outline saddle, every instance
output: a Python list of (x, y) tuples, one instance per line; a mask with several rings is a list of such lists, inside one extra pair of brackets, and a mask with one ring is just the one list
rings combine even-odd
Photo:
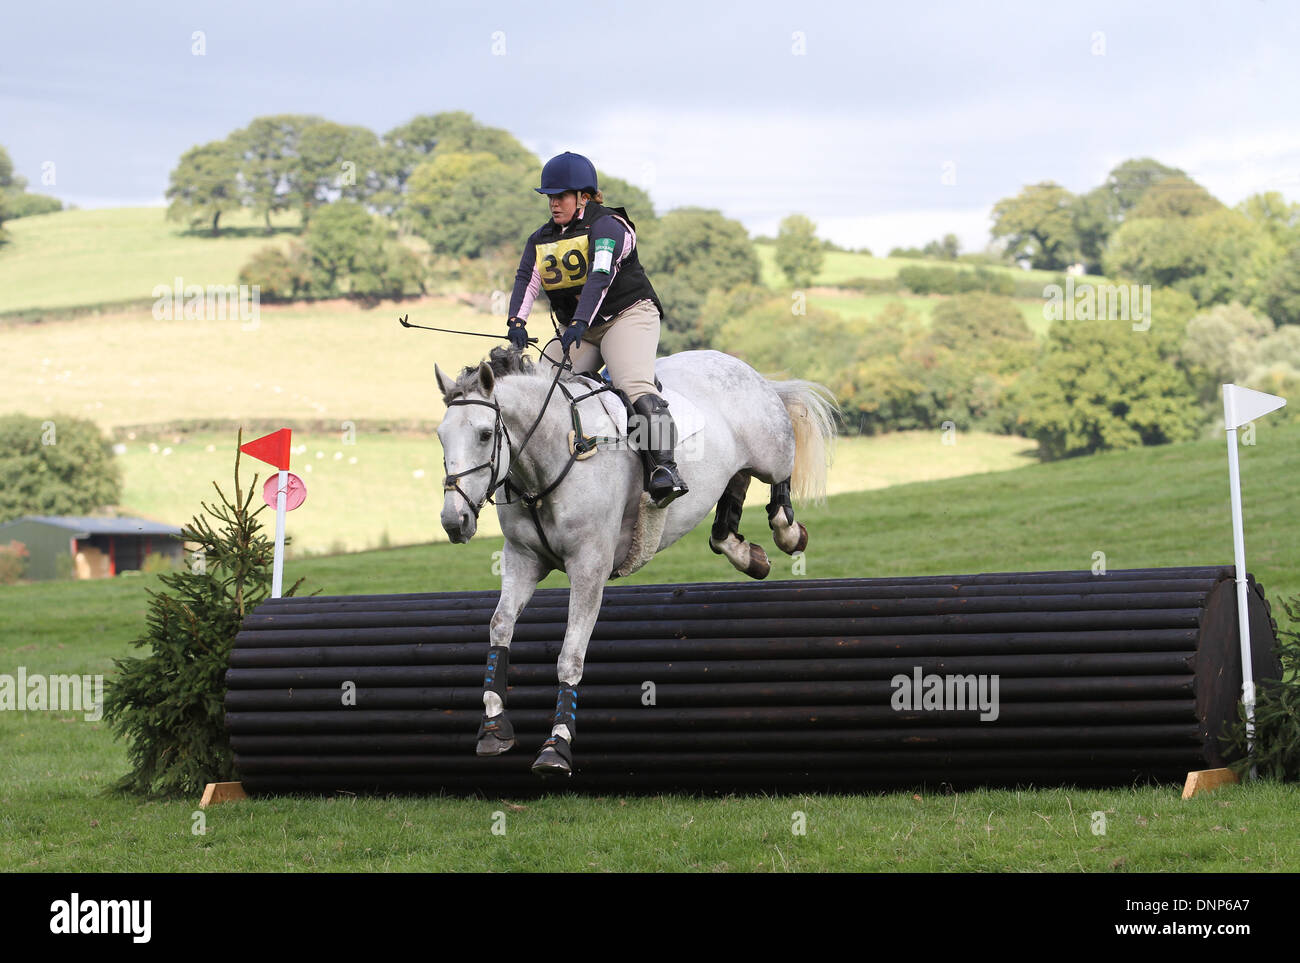
[[(605, 385), (621, 399), (629, 415), (635, 414), (633, 406), (625, 392), (621, 389), (617, 388), (594, 372), (574, 373), (573, 377), (580, 378), (590, 381), (593, 387), (598, 387)], [(656, 375), (654, 381), (656, 392), (662, 393), (663, 389), (660, 379)]]
[[(629, 419), (636, 414), (635, 410), (625, 391), (614, 386), (596, 373), (592, 372), (575, 373), (574, 377), (583, 379), (592, 382), (593, 387), (607, 386), (610, 391), (617, 395), (622, 402), (627, 412)], [(653, 466), (646, 451), (638, 451), (643, 470), (642, 487), (648, 489)], [(655, 375), (654, 380), (656, 391), (662, 395), (663, 388), (660, 379)]]

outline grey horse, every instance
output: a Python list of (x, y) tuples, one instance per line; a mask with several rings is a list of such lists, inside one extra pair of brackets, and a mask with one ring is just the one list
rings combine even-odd
[(751, 477), (772, 486), (766, 517), (777, 547), (791, 555), (806, 548), (808, 532), (794, 517), (791, 499), (825, 500), (827, 469), (838, 410), (827, 388), (804, 380), (770, 381), (739, 359), (715, 350), (687, 351), (657, 360), (655, 373), (664, 386), (690, 399), (703, 413), (704, 425), (677, 454), (690, 490), (660, 509), (649, 503), (640, 453), (617, 443), (577, 461), (571, 439), (573, 396), (590, 425), (599, 410), (599, 399), (580, 399), (597, 384), (563, 371), (557, 385), (549, 361), (536, 366), (515, 348), (495, 348), (480, 365), (466, 367), (454, 381), (435, 366), (436, 379), (448, 409), (437, 432), (444, 451), (445, 497), (440, 521), (453, 543), (465, 543), (475, 534), (479, 512), (493, 492), (504, 540), (501, 595), (491, 621), (482, 718), (476, 752), (492, 756), (511, 749), (516, 739), (505, 709), (510, 646), (515, 624), (542, 579), (559, 568), (570, 580), (569, 618), (558, 664), (559, 693), (553, 729), (532, 766), (537, 774), (572, 774), (572, 745), (576, 735), (577, 688), (607, 579), (635, 571), (657, 552), (676, 542), (715, 509), (710, 547), (752, 578), (765, 578), (771, 566), (762, 547), (741, 537), (737, 526)]

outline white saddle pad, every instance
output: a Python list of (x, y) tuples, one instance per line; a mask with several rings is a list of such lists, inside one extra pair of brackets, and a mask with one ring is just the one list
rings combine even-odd
[[(627, 437), (627, 425), (628, 411), (622, 400), (614, 391), (610, 390), (579, 402), (578, 409), (583, 419), (583, 430), (588, 435), (605, 435), (622, 438)], [(668, 404), (674, 423), (679, 444), (690, 438), (704, 427), (704, 416), (700, 408), (683, 395), (664, 385), (659, 394)], [(591, 417), (602, 409), (611, 424), (603, 423), (599, 416)], [(593, 388), (605, 382), (584, 376), (584, 381), (591, 381)], [(574, 391), (575, 395), (582, 392)]]

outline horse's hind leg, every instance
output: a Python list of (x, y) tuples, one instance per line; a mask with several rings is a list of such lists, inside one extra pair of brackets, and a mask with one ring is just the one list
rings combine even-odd
[(741, 470), (730, 479), (718, 503), (714, 522), (709, 541), (711, 549), (717, 554), (725, 555), (736, 569), (756, 579), (764, 579), (770, 571), (770, 563), (763, 548), (755, 543), (746, 541), (738, 531), (744, 500), (751, 478), (747, 471)]
[(790, 497), (790, 478), (771, 486), (772, 499), (766, 506), (769, 522), (776, 544), (783, 552), (792, 555), (805, 549), (808, 541), (807, 529), (800, 523), (795, 522)]

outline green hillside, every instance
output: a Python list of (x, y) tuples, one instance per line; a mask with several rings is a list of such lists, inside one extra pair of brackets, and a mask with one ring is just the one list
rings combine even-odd
[[(0, 313), (19, 309), (65, 307), (150, 298), (156, 284), (172, 285), (174, 277), (182, 276), (187, 284), (236, 284), (239, 270), (257, 249), (271, 242), (257, 219), (246, 211), (222, 219), (223, 231), (219, 238), (188, 231), (182, 224), (165, 220), (165, 210), (159, 207), (65, 211), (13, 220), (5, 224), (12, 241), (0, 247)], [(277, 228), (297, 227), (296, 213), (272, 219)]]
[[(150, 299), (155, 285), (170, 284), (178, 274), (189, 284), (236, 284), (240, 267), (261, 247), (269, 243), (283, 243), (298, 226), (297, 214), (277, 215), (272, 221), (278, 233), (268, 238), (262, 220), (246, 210), (223, 215), (221, 236), (215, 238), (166, 219), (163, 207), (65, 211), (17, 219), (6, 224), (12, 242), (0, 247), (0, 313), (33, 308), (60, 308)], [(953, 262), (896, 258), (879, 258), (861, 254), (829, 251), (814, 286), (833, 286), (855, 278), (883, 279), (896, 276), (901, 268), (911, 265), (954, 267)], [(772, 244), (756, 244), (764, 285), (783, 289), (788, 285), (775, 264), (775, 250)], [(1057, 277), (1056, 273), (994, 266), (994, 270), (1048, 284)], [(424, 242), (412, 241), (420, 249)]]
[[(901, 269), (908, 266), (940, 267), (950, 269), (973, 270), (975, 265), (959, 261), (894, 257), (878, 257), (864, 254), (840, 251), (825, 251), (822, 268), (814, 280), (814, 285), (837, 285), (856, 278), (881, 279), (896, 277)], [(761, 281), (766, 285), (778, 289), (788, 287), (788, 282), (775, 263), (775, 244), (761, 243), (755, 245), (762, 269)], [(1018, 279), (1030, 279), (1045, 285), (1055, 282), (1061, 272), (1022, 269), (1000, 265), (986, 265), (987, 269), (1006, 274)]]
[[(272, 797), (210, 812), (208, 836), (190, 835), (194, 799), (146, 803), (101, 792), (128, 768), (125, 749), (102, 723), (82, 723), (64, 713), (0, 712), (0, 739), (7, 748), (0, 778), (6, 831), (0, 835), (0, 869), (32, 871), (191, 871), (567, 869), (767, 869), (775, 863), (798, 870), (1282, 871), (1300, 867), (1300, 838), (1294, 818), (1296, 787), (1265, 784), (1227, 788), (1205, 799), (1181, 802), (1176, 786), (1086, 790), (1062, 788), (924, 795), (588, 799), (561, 794), (511, 807), (511, 849), (501, 849), (485, 828), (500, 799)], [(806, 577), (913, 575), (1037, 569), (1088, 569), (1099, 550), (1112, 568), (1229, 562), (1231, 553), (1224, 447), (1221, 440), (1107, 454), (1010, 471), (834, 496), (825, 508), (797, 510), (810, 531)], [(34, 673), (108, 673), (142, 632), (153, 575), (103, 581), (0, 586), (0, 659)], [(499, 583), (491, 568), (501, 540), (477, 538), (464, 547), (444, 544), (290, 562), (286, 575), (327, 593), (384, 593), (493, 588)], [(1250, 566), (1274, 599), (1300, 591), (1294, 546), (1300, 533), (1289, 499), (1300, 427), (1271, 431), (1265, 423), (1243, 461)], [(705, 523), (628, 581), (641, 584), (744, 578), (708, 550)], [(813, 833), (785, 844), (779, 860), (772, 850), (773, 833), (788, 841), (790, 811), (807, 811)], [(1110, 827), (1105, 837), (1076, 836), (1069, 828), (1097, 810), (1106, 812)], [(773, 550), (772, 579), (792, 578), (789, 558)], [(771, 545), (758, 515), (742, 530)], [(553, 573), (544, 585), (564, 587), (564, 576)]]
[[(286, 527), (294, 552), (359, 551), (387, 544), (398, 545), (447, 540), (441, 526), (443, 458), (437, 436), (360, 430), (354, 434), (294, 431), (293, 469), (308, 486), (308, 502), (288, 515)], [(939, 432), (901, 432), (874, 438), (852, 437), (839, 439), (827, 484), (831, 493), (874, 489), (920, 480), (1011, 469), (1031, 461), (1034, 445), (1023, 438), (977, 433), (959, 435), (956, 445), (943, 445)], [(140, 433), (121, 442), (124, 449), (118, 460), (125, 477), (121, 511), (178, 525), (190, 519), (200, 501), (214, 495), (210, 481), (230, 471), (236, 437), (235, 432)], [(755, 481), (746, 502), (761, 526), (770, 487)], [(480, 534), (500, 535), (495, 513), (490, 508), (480, 516)], [(264, 481), (270, 468), (256, 462), (245, 462), (248, 481), (256, 470)], [(690, 483), (690, 466), (682, 464), (685, 479)]]

